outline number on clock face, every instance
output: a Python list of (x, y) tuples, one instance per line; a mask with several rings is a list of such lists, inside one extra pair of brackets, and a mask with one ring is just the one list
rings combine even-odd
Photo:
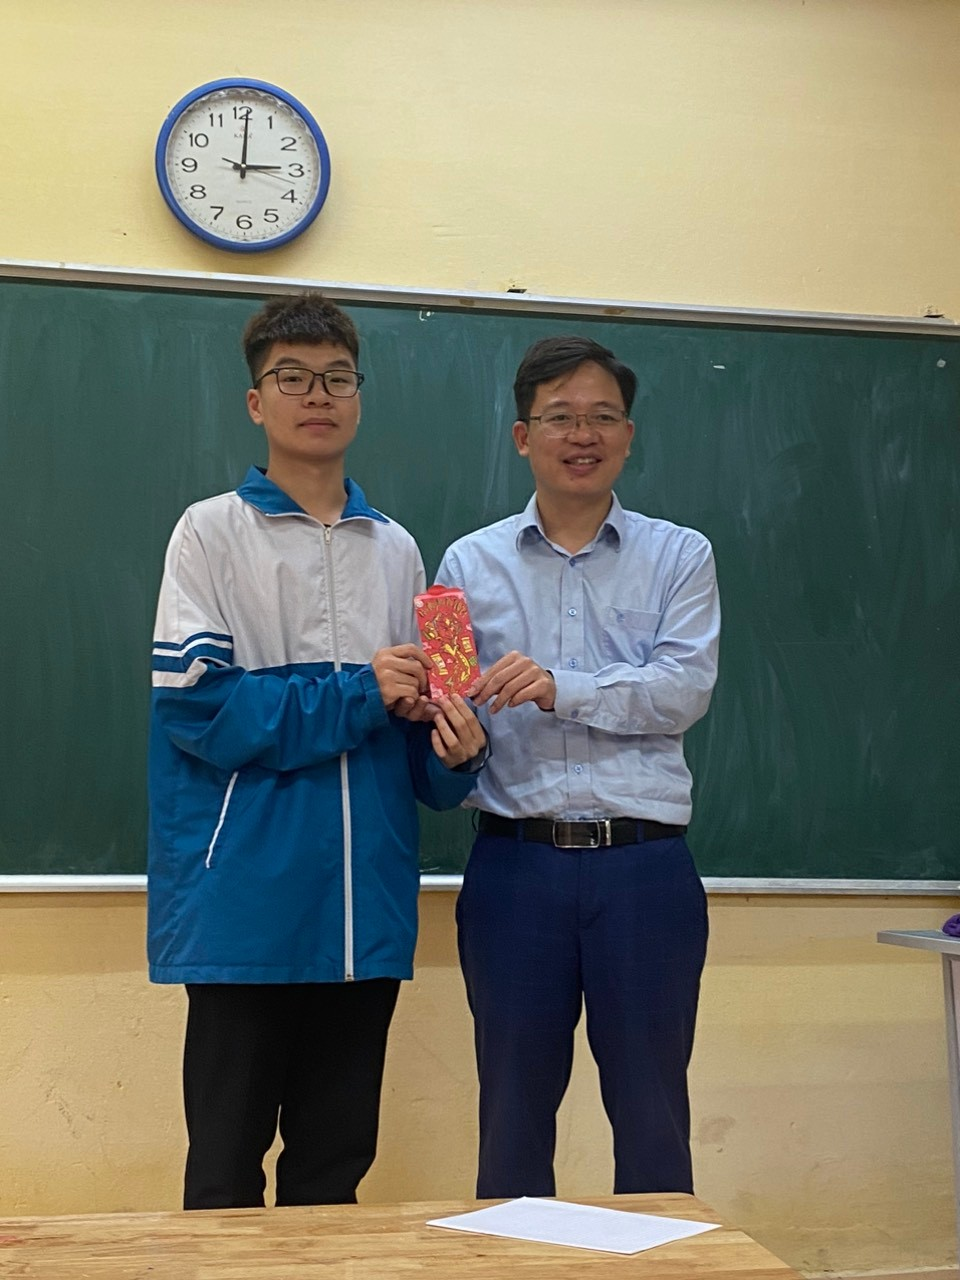
[(290, 103), (261, 87), (233, 85), (201, 93), (168, 118), (166, 142), (161, 134), (162, 157), (158, 152), (158, 175), (162, 165), (161, 187), (179, 215), (204, 238), (228, 242), (228, 248), (266, 248), (301, 231), (319, 211), (329, 179), (329, 159), (303, 115)]

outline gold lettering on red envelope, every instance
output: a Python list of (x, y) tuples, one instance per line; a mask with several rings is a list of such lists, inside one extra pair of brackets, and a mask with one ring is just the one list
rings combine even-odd
[(480, 674), (476, 645), (464, 592), (458, 588), (436, 585), (414, 598), (416, 616), (423, 649), (432, 662), (432, 669), (428, 677), (430, 699), (464, 692)]

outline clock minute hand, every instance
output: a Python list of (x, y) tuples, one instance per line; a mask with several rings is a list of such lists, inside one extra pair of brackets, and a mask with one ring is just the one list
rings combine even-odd
[(249, 126), (249, 108), (247, 113), (244, 117), (244, 124), (242, 144), (242, 148), (239, 171), (241, 180), (245, 179), (246, 175), (247, 165), (248, 138)]

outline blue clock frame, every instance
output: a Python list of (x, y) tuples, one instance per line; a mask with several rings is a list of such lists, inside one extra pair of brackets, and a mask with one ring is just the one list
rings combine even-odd
[[(330, 152), (321, 128), (309, 110), (292, 94), (269, 82), (243, 77), (229, 77), (208, 82), (188, 92), (170, 110), (159, 133), (155, 150), (155, 169), (157, 181), (166, 204), (181, 223), (194, 235), (215, 247), (237, 252), (261, 252), (277, 248), (300, 236), (315, 220), (327, 198), (331, 175)], [(199, 99), (212, 92), (224, 89), (251, 89), (269, 92), (286, 104), (302, 118), (315, 141), (320, 159), (321, 173), (317, 194), (306, 212), (296, 225), (272, 239), (250, 243), (235, 242), (216, 235), (199, 226), (188, 218), (175, 198), (165, 171), (165, 159), (167, 143), (182, 114)]]

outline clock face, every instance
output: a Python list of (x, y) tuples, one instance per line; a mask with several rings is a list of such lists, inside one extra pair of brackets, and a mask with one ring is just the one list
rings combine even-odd
[(317, 122), (298, 101), (274, 86), (254, 80), (229, 80), (204, 85), (182, 99), (172, 110), (160, 132), (156, 150), (156, 176), (167, 204), (184, 225), (209, 243), (232, 250), (255, 251), (276, 247), (300, 234), (316, 217), (326, 197), (330, 178), (329, 152)]

